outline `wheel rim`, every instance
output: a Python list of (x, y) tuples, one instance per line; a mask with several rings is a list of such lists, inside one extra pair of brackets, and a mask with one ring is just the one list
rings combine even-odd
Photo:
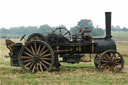
[(36, 40), (46, 41), (45, 37), (41, 34), (39, 33), (35, 33), (31, 34), (27, 39), (27, 42), (31, 41)]
[(99, 69), (100, 67), (100, 60), (99, 62), (101, 55), (102, 54), (96, 54), (95, 58), (94, 59), (94, 63), (96, 68)]
[(123, 70), (124, 62), (123, 58), (118, 52), (114, 51), (106, 51), (108, 52), (104, 52), (101, 57), (100, 62), (100, 66), (101, 64), (100, 69), (103, 70), (101, 71), (106, 70), (114, 72), (121, 72), (122, 68)]
[(34, 41), (27, 43), (21, 50), (19, 55), (19, 59), (20, 67), (21, 65), (23, 71), (35, 73), (34, 72), (42, 71), (40, 72), (46, 71), (50, 71), (53, 65), (54, 61), (54, 55), (53, 51), (50, 46), (46, 43), (42, 41)]

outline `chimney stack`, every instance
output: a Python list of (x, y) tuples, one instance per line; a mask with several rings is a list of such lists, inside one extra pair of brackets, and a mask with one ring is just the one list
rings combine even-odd
[(105, 16), (106, 24), (106, 39), (111, 39), (112, 35), (111, 34), (111, 12), (105, 12)]

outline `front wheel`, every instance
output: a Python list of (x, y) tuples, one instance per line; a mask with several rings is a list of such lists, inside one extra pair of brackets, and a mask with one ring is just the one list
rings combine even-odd
[(100, 69), (103, 70), (101, 71), (106, 70), (114, 72), (121, 72), (124, 66), (124, 60), (120, 53), (116, 51), (112, 50), (107, 50), (109, 51), (105, 51), (101, 56), (100, 61)]
[(52, 49), (46, 42), (42, 41), (37, 41), (38, 40), (34, 41), (31, 41), (25, 44), (20, 51), (18, 56), (19, 60), (19, 63), (23, 71), (27, 72), (31, 72), (34, 73), (39, 71), (43, 72), (44, 71), (49, 71), (51, 70), (54, 63), (54, 53)]

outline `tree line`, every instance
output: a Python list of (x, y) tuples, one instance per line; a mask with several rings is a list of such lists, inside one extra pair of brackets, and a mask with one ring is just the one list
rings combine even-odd
[(114, 26), (112, 26), (112, 31), (114, 32), (118, 31), (116, 32), (128, 32), (128, 28), (124, 27), (122, 28), (118, 25)]
[[(51, 27), (50, 25), (46, 24), (40, 26), (39, 27), (35, 26), (30, 26), (26, 27), (24, 26), (16, 27), (12, 27), (9, 29), (4, 28), (0, 28), (0, 37), (6, 38), (7, 37), (13, 37), (17, 38), (16, 37), (18, 38), (24, 35), (24, 34), (28, 36), (33, 33), (42, 33), (44, 35), (49, 35), (47, 34), (52, 33), (52, 31), (59, 27), (65, 27), (65, 28), (67, 27), (63, 25), (56, 27)], [(85, 29), (85, 25), (87, 25), (89, 29), (91, 29), (93, 37), (94, 36), (103, 36), (105, 31), (106, 30), (104, 30), (101, 28), (97, 26), (98, 27), (94, 27), (93, 24), (92, 20), (86, 19), (80, 19), (82, 20), (78, 21), (77, 25), (72, 27), (71, 27), (69, 31), (72, 33), (70, 34), (77, 34), (79, 32), (79, 28), (80, 29), (84, 30)], [(128, 28), (124, 27), (123, 29), (121, 28), (119, 27), (121, 26), (115, 26), (117, 27), (112, 26), (112, 31), (128, 31)]]

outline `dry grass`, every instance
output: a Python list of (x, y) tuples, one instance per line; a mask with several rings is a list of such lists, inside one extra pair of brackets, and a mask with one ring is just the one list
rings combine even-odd
[[(0, 60), (0, 85), (128, 85), (128, 58), (125, 56), (128, 56), (128, 46), (127, 41), (123, 41), (117, 42), (118, 47), (117, 45), (118, 50), (121, 54), (125, 55), (124, 60), (125, 58), (125, 66), (122, 72), (120, 73), (113, 73), (105, 71), (106, 72), (100, 72), (99, 70), (95, 69), (95, 67), (93, 63), (93, 59), (92, 58), (92, 62), (87, 63), (73, 64), (62, 63), (62, 66), (57, 70), (53, 69), (53, 71), (49, 72), (45, 72), (43, 73), (39, 72), (35, 74), (25, 73), (24, 75), (21, 71), (21, 68), (19, 67), (11, 67), (9, 64), (9, 58), (6, 58), (3, 56), (8, 55), (9, 50), (6, 48), (5, 43), (3, 38), (2, 40), (0, 40)], [(12, 39), (17, 42), (20, 40)]]
[(128, 41), (117, 41), (117, 50), (124, 56), (128, 56)]

